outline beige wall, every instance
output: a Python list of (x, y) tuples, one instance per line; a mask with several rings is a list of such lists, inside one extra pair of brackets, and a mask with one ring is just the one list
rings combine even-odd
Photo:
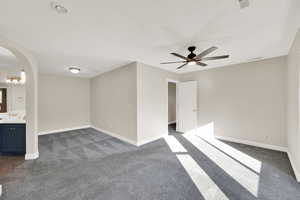
[(171, 122), (175, 122), (176, 120), (176, 83), (170, 83), (172, 82), (168, 83), (168, 120), (169, 124)]
[(91, 80), (91, 124), (95, 127), (132, 143), (136, 144), (137, 140), (137, 86), (136, 63), (131, 63), (131, 64), (100, 75)]
[(243, 64), (185, 74), (182, 77), (183, 80), (197, 80), (198, 84), (198, 125), (203, 126), (209, 123), (214, 122), (214, 127), (215, 135), (220, 136), (279, 146), (286, 147), (287, 145), (285, 129), (285, 77), (286, 57), (282, 57), (256, 62)]
[(141, 144), (148, 142), (161, 137), (168, 134), (168, 94), (168, 79), (175, 80), (179, 80), (179, 75), (174, 73), (162, 70), (158, 68), (147, 65), (138, 62), (137, 68), (138, 74), (138, 114), (138, 143)]
[(90, 125), (90, 79), (68, 77), (64, 76), (44, 75), (39, 75), (39, 105), (38, 109), (39, 113), (39, 132), (45, 132), (63, 129), (73, 128), (78, 127)]
[(298, 181), (300, 181), (300, 143), (299, 122), (300, 118), (299, 117), (299, 83), (299, 79), (300, 73), (299, 75), (300, 59), (300, 31), (298, 33), (292, 47), (288, 56), (287, 80), (287, 131), (288, 145), (289, 155), (293, 165)]

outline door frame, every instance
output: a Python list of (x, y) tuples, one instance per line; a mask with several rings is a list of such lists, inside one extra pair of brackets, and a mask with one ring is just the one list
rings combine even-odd
[[(182, 128), (182, 124), (178, 121), (182, 122), (182, 114), (179, 112), (183, 109), (179, 109), (180, 107), (179, 88), (180, 88), (177, 84), (176, 93), (177, 102), (176, 100), (177, 107), (176, 105), (177, 112), (175, 113), (179, 116), (177, 118), (176, 131), (179, 132), (184, 132), (186, 131)], [(182, 83), (195, 82), (196, 84), (196, 102), (194, 102), (196, 107), (197, 108), (193, 108), (193, 112), (196, 112), (195, 118), (196, 116), (195, 122), (195, 126), (193, 130), (198, 128), (198, 91), (197, 81), (193, 80), (189, 80), (187, 81), (182, 81), (178, 83)]]
[(26, 75), (26, 82), (25, 87), (26, 95), (25, 99), (26, 119), (26, 149), (25, 160), (31, 160), (39, 158), (38, 143), (38, 71), (39, 67), (38, 62), (34, 56), (30, 51), (16, 43), (8, 39), (2, 35), (0, 35), (0, 46), (10, 51), (15, 55), (18, 61), (25, 71)]
[(169, 92), (168, 88), (168, 84), (171, 83), (175, 83), (176, 85), (176, 132), (178, 129), (178, 109), (179, 111), (178, 107), (178, 103), (177, 98), (178, 100), (177, 84), (181, 82), (180, 81), (173, 79), (166, 79), (167, 95), (166, 93), (167, 99), (167, 131), (168, 129), (168, 122), (169, 106), (169, 97), (168, 92)]

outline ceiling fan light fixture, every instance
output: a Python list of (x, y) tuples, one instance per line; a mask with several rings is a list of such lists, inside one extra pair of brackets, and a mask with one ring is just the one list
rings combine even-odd
[(201, 62), (203, 61), (216, 60), (225, 59), (229, 58), (229, 55), (216, 56), (210, 57), (205, 57), (209, 54), (218, 49), (217, 47), (213, 46), (203, 51), (199, 54), (197, 55), (192, 52), (196, 50), (196, 47), (194, 46), (190, 46), (192, 47), (188, 47), (188, 51), (190, 51), (190, 52), (187, 57), (177, 53), (171, 53), (171, 55), (175, 56), (181, 59), (180, 61), (170, 62), (165, 62), (160, 64), (168, 64), (181, 63), (181, 65), (180, 66), (176, 68), (178, 70), (188, 65), (196, 65), (204, 67), (208, 66), (206, 65), (208, 64)]
[(192, 61), (188, 62), (189, 67), (190, 66), (198, 64), (196, 62), (196, 61)]

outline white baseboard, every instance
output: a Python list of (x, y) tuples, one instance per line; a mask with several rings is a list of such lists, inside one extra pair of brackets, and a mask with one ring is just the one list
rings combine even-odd
[(176, 121), (170, 121), (172, 122), (168, 122), (168, 125), (176, 123)]
[(215, 135), (214, 137), (221, 140), (232, 142), (244, 144), (252, 146), (260, 147), (262, 148), (274, 150), (283, 152), (287, 152), (287, 147), (285, 147), (274, 145), (267, 144), (256, 142), (245, 140), (238, 139), (234, 138), (221, 136), (217, 136)]
[(291, 163), (291, 165), (293, 169), (295, 175), (298, 182), (300, 182), (300, 172), (298, 171), (294, 160), (293, 157), (289, 151), (287, 153), (290, 161)]
[(57, 133), (69, 131), (88, 128), (92, 127), (89, 125), (84, 125), (86, 126), (81, 126), (69, 128), (58, 129), (56, 130), (47, 131), (39, 132), (38, 135), (44, 135)]
[(92, 128), (99, 131), (111, 136), (119, 139), (126, 142), (136, 146), (138, 146), (136, 141), (135, 141), (131, 139), (129, 139), (119, 135), (120, 134), (113, 133), (111, 132), (98, 127), (92, 126), (90, 127)]
[(162, 135), (154, 137), (155, 138), (147, 139), (142, 141), (138, 141), (138, 145), (136, 146), (141, 146), (148, 143), (153, 142), (159, 139), (163, 138), (169, 134), (164, 134), (166, 135)]
[(297, 181), (300, 182), (300, 171), (298, 171), (298, 170), (295, 163), (294, 159), (291, 154), (288, 150), (287, 147), (285, 147), (273, 145), (261, 143), (251, 141), (243, 140), (227, 137), (219, 136), (215, 136), (215, 138), (220, 139), (226, 141), (238, 143), (244, 144), (248, 145), (253, 146), (264, 148), (278, 151), (285, 152), (287, 153), (292, 167)]
[(39, 152), (34, 152), (36, 153), (26, 153), (25, 156), (25, 160), (33, 160), (38, 158), (39, 156)]
[(98, 127), (92, 126), (90, 127), (92, 128), (99, 131), (111, 136), (119, 139), (130, 144), (137, 146), (141, 146), (145, 144), (149, 143), (164, 137), (165, 135), (158, 136), (151, 139), (149, 139), (141, 141), (142, 142), (132, 140), (119, 135), (120, 134), (113, 133), (111, 132)]

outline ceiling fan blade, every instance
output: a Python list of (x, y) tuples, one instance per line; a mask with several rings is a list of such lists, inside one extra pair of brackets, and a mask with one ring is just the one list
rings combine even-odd
[(202, 61), (207, 60), (213, 60), (224, 59), (229, 58), (229, 55), (224, 55), (222, 56), (208, 57), (201, 58), (201, 60), (204, 60)]
[(203, 67), (207, 66), (207, 64), (200, 62), (196, 62), (196, 64), (202, 66)]
[(198, 55), (197, 54), (196, 59), (200, 59), (214, 51), (217, 50), (217, 47), (214, 47), (214, 46), (204, 51)]
[(170, 53), (173, 55), (177, 57), (181, 58), (185, 60), (188, 60), (188, 58), (179, 54), (175, 53)]
[(182, 68), (188, 64), (186, 63), (176, 68), (177, 70)]
[(186, 61), (179, 61), (175, 62), (164, 62), (159, 64), (168, 64), (181, 63), (186, 63)]

